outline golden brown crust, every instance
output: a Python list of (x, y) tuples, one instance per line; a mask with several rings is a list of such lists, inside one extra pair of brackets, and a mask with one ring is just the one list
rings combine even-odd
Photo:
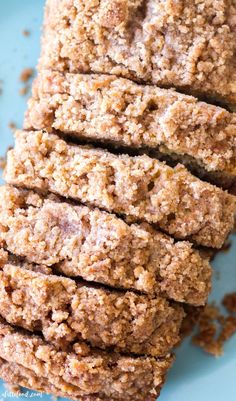
[[(187, 157), (198, 166), (198, 169), (212, 173), (213, 179), (219, 175), (225, 174), (231, 186), (236, 177), (236, 115), (218, 107), (199, 102), (195, 98), (178, 93), (173, 90), (161, 89), (157, 87), (138, 85), (130, 80), (104, 75), (64, 74), (52, 71), (42, 71), (34, 82), (32, 98), (29, 102), (25, 120), (25, 129), (56, 129), (70, 136), (111, 143), (121, 146), (140, 148), (149, 148), (158, 151), (161, 157), (168, 157), (180, 160), (187, 163)], [(222, 185), (222, 177), (219, 177), (219, 185)]]
[[(33, 381), (38, 377), (42, 379), (41, 386), (44, 386), (44, 379), (47, 379), (46, 391), (54, 392), (54, 389), (60, 389), (61, 394), (65, 394), (71, 398), (82, 396), (86, 401), (100, 401), (100, 399), (119, 401), (127, 401), (127, 399), (131, 399), (135, 401), (142, 401), (147, 400), (154, 401), (158, 395), (167, 371), (171, 365), (172, 361), (172, 357), (168, 355), (161, 360), (148, 357), (139, 357), (137, 358), (99, 351), (95, 351), (83, 343), (74, 344), (74, 351), (68, 352), (57, 351), (53, 345), (47, 343), (37, 336), (28, 334), (12, 328), (4, 323), (0, 323), (0, 358), (13, 366), (22, 367), (21, 373), (23, 377), (27, 376), (31, 377)], [(0, 376), (2, 373), (2, 368), (0, 368)], [(19, 376), (19, 368), (16, 375)], [(34, 381), (32, 387), (34, 388)]]
[(6, 186), (0, 187), (0, 244), (12, 253), (22, 257), (26, 257), (28, 261), (53, 267), (53, 271), (58, 271), (70, 277), (81, 277), (88, 281), (94, 281), (120, 288), (138, 290), (151, 295), (158, 294), (178, 301), (196, 305), (205, 305), (211, 286), (211, 268), (206, 258), (202, 258), (189, 242), (177, 242), (160, 232), (153, 230), (148, 224), (136, 225), (129, 225), (115, 216), (102, 211), (64, 202), (53, 195), (45, 198), (31, 191)]
[(102, 0), (98, 1), (90, 0), (47, 0), (44, 27), (44, 36), (42, 44), (42, 53), (38, 69), (49, 69), (73, 72), (92, 72), (113, 74), (140, 81), (151, 82), (160, 86), (175, 87), (196, 94), (218, 99), (234, 105), (236, 101), (236, 81), (235, 64), (236, 35), (235, 24), (236, 9), (234, 0), (210, 0), (206, 2), (200, 2), (196, 0), (149, 0), (144, 2), (140, 0)]
[(147, 156), (130, 157), (126, 155), (117, 156), (104, 150), (69, 144), (55, 135), (49, 134), (44, 131), (33, 132), (17, 131), (16, 136), (16, 142), (15, 149), (9, 151), (5, 177), (8, 183), (44, 191), (51, 191), (60, 195), (82, 201), (107, 210), (107, 211), (125, 215), (133, 221), (143, 220), (157, 225), (170, 234), (180, 239), (189, 239), (199, 244), (212, 247), (220, 248), (234, 226), (235, 198), (222, 190), (200, 180), (191, 175), (183, 166), (179, 165), (173, 168)]
[(144, 295), (138, 295), (131, 292), (118, 292), (102, 288), (98, 288), (63, 277), (33, 271), (30, 264), (22, 266), (18, 261), (14, 264), (5, 264), (0, 271), (0, 314), (7, 322), (24, 328), (31, 331), (41, 331), (47, 341), (64, 348), (70, 343), (80, 340), (87, 340), (93, 347), (110, 348), (126, 353), (146, 354), (154, 356), (162, 356), (168, 353), (179, 341), (179, 332), (184, 315), (183, 309), (179, 306), (174, 304), (171, 306), (168, 301), (161, 297), (149, 298)]

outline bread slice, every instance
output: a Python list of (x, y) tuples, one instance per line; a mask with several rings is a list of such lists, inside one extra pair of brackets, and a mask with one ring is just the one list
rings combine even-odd
[(178, 239), (188, 239), (198, 244), (215, 248), (221, 247), (234, 225), (234, 217), (236, 205), (235, 197), (212, 185), (195, 178), (181, 165), (172, 168), (163, 163), (144, 155), (136, 157), (132, 157), (125, 155), (116, 155), (102, 149), (69, 144), (59, 137), (43, 131), (29, 132), (19, 130), (16, 134), (16, 141), (15, 148), (9, 151), (5, 177), (8, 183), (46, 192), (50, 191), (65, 197), (71, 198), (124, 216), (133, 221), (145, 221), (156, 225)]
[(136, 294), (130, 291), (120, 292), (90, 285), (80, 281), (76, 282), (72, 279), (45, 273), (43, 269), (40, 273), (40, 266), (36, 269), (29, 264), (25, 263), (21, 265), (20, 260), (4, 264), (0, 271), (0, 315), (10, 323), (32, 331), (42, 332), (46, 340), (63, 348), (76, 341), (84, 340), (93, 346), (103, 349), (110, 348), (125, 353), (145, 354), (155, 356), (164, 356), (180, 341), (179, 333), (183, 318), (185, 314), (181, 306), (171, 304), (165, 299), (160, 297), (150, 298), (145, 295)]
[(33, 86), (33, 97), (29, 100), (25, 121), (25, 129), (37, 129), (58, 130), (66, 135), (99, 143), (111, 144), (116, 147), (122, 147), (151, 152), (160, 159), (168, 159), (173, 163), (182, 162), (199, 175), (218, 185), (226, 188), (232, 186), (236, 181), (236, 114), (219, 107), (200, 102), (195, 98), (181, 94), (173, 90), (161, 89), (155, 86), (145, 85), (139, 85), (129, 80), (108, 75), (64, 74), (59, 72), (42, 70), (36, 79)]
[(176, 87), (183, 91), (227, 103), (235, 107), (236, 99), (236, 58), (236, 35), (235, 24), (236, 8), (234, 0), (209, 0), (200, 4), (195, 0), (184, 1), (180, 0), (136, 0), (103, 0), (95, 2), (90, 0), (47, 0), (44, 25), (44, 34), (39, 69), (45, 69), (59, 70), (63, 72), (107, 73), (132, 79), (136, 81), (156, 84), (165, 87)]
[(155, 401), (164, 382), (166, 374), (172, 363), (173, 357), (169, 355), (161, 359), (157, 359), (150, 357), (141, 357), (125, 356), (115, 353), (101, 351), (91, 348), (86, 344), (82, 342), (74, 344), (73, 349), (66, 351), (57, 350), (55, 346), (46, 342), (36, 335), (14, 328), (3, 322), (0, 325), (0, 376), (9, 382), (31, 388), (45, 392), (85, 401), (126, 401), (130, 399), (137, 401)]
[(161, 295), (179, 302), (183, 302), (197, 306), (205, 304), (211, 287), (211, 268), (207, 259), (200, 256), (199, 252), (188, 242), (176, 241), (161, 232), (155, 230), (148, 224), (133, 224), (129, 225), (119, 218), (106, 212), (67, 202), (53, 195), (44, 197), (34, 192), (16, 188), (7, 185), (0, 187), (0, 244), (12, 253), (22, 257), (26, 257), (28, 261), (52, 267), (52, 271), (62, 273), (67, 276), (81, 278), (114, 287), (141, 291), (152, 296)]

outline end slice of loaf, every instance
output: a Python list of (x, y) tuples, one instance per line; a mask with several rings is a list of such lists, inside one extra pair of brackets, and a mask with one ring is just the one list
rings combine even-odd
[(72, 72), (85, 72), (106, 73), (129, 78), (135, 81), (152, 83), (165, 87), (174, 87), (195, 95), (223, 101), (235, 108), (236, 100), (236, 72), (235, 65), (236, 35), (235, 24), (236, 8), (234, 0), (209, 0), (200, 4), (195, 0), (184, 1), (180, 0), (136, 0), (102, 0), (98, 2), (83, 0), (47, 0), (45, 13), (43, 41), (39, 69), (48, 69)]

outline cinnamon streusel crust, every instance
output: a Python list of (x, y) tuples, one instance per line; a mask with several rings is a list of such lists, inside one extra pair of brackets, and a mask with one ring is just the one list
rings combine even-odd
[(236, 114), (229, 112), (222, 108), (199, 102), (195, 98), (178, 93), (173, 90), (161, 89), (157, 87), (139, 85), (129, 80), (106, 75), (64, 74), (53, 71), (42, 71), (34, 82), (33, 89), (33, 97), (29, 100), (25, 121), (25, 129), (36, 129), (59, 130), (67, 135), (122, 146), (153, 149), (158, 152), (159, 157), (176, 159), (188, 165), (195, 164), (200, 175), (204, 169), (210, 180), (217, 182), (221, 186), (231, 186), (236, 180)]
[(88, 341), (91, 345), (102, 349), (111, 348), (124, 353), (132, 353), (156, 356), (164, 356), (180, 341), (179, 333), (183, 318), (185, 314), (180, 305), (171, 305), (166, 299), (158, 297), (150, 298), (144, 295), (139, 295), (132, 292), (120, 292), (96, 287), (64, 277), (34, 271), (29, 263), (22, 265), (17, 260), (14, 264), (5, 264), (0, 271), (0, 314), (9, 323), (36, 332), (42, 331), (45, 339), (55, 345), (65, 348), (67, 344), (80, 340)]
[(150, 357), (142, 357), (122, 356), (116, 353), (94, 350), (83, 342), (74, 344), (73, 350), (65, 352), (59, 351), (51, 344), (44, 341), (38, 336), (17, 330), (2, 322), (0, 326), (0, 376), (5, 378), (7, 371), (12, 373), (8, 377), (8, 381), (15, 377), (14, 384), (24, 385), (28, 382), (28, 388), (35, 388), (35, 384), (44, 391), (86, 401), (126, 401), (130, 399), (137, 401), (155, 401), (164, 382), (166, 374), (172, 363), (173, 358), (169, 355), (162, 359), (157, 359)]
[(99, 0), (47, 0), (46, 6), (41, 58), (39, 64), (39, 69), (48, 69), (73, 72), (92, 72), (113, 74), (139, 81), (144, 81), (166, 87), (175, 87), (190, 93), (224, 101), (235, 106), (236, 100), (236, 8), (234, 0), (210, 0), (206, 1), (190, 0), (186, 1), (180, 0)]
[(103, 209), (123, 215), (133, 221), (146, 221), (157, 225), (163, 230), (179, 239), (189, 239), (198, 244), (215, 248), (221, 247), (234, 225), (234, 217), (236, 206), (235, 197), (212, 185), (195, 178), (181, 165), (172, 168), (159, 161), (145, 155), (134, 157), (123, 155), (116, 155), (104, 150), (69, 144), (62, 139), (45, 131), (30, 132), (18, 131), (15, 136), (16, 140), (15, 148), (9, 151), (5, 177), (8, 183), (33, 189), (37, 189), (44, 192), (50, 191)]
[(152, 295), (159, 294), (179, 302), (184, 302), (194, 305), (205, 305), (211, 286), (211, 268), (206, 258), (202, 258), (197, 250), (193, 249), (191, 244), (185, 241), (181, 242), (176, 242), (171, 238), (153, 229), (147, 224), (138, 225), (134, 224), (129, 225), (117, 217), (97, 209), (93, 209), (80, 205), (76, 206), (60, 199), (53, 195), (45, 198), (31, 191), (15, 188), (7, 185), (0, 187), (0, 244), (12, 253), (22, 257), (26, 257), (28, 261), (49, 266), (55, 271), (73, 277), (81, 277), (88, 281), (94, 281), (120, 288), (138, 290)]

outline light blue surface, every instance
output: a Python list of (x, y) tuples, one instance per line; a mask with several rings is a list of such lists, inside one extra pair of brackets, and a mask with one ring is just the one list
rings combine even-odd
[[(11, 121), (15, 122), (19, 128), (22, 123), (23, 116), (26, 105), (26, 98), (19, 95), (19, 90), (22, 85), (19, 81), (19, 76), (23, 68), (35, 66), (39, 50), (40, 27), (44, 0), (0, 0), (0, 78), (2, 82), (3, 92), (0, 96), (0, 155), (3, 155), (8, 146), (12, 144), (12, 135), (7, 123)], [(163, 390), (159, 401), (236, 401), (236, 336), (225, 345), (225, 355), (217, 359), (211, 357), (189, 344), (188, 339), (177, 352), (177, 360), (169, 375), (168, 382)], [(225, 293), (236, 290), (236, 237), (232, 241), (234, 245), (229, 252), (220, 254), (214, 262), (215, 274), (213, 293), (211, 299), (220, 300)], [(52, 398), (46, 396), (38, 397), (30, 392), (21, 397), (22, 400), (29, 397), (33, 400), (43, 399), (45, 401)], [(6, 393), (4, 386), (0, 386), (0, 399), (15, 399), (11, 395)], [(24, 37), (22, 33), (25, 29), (30, 30), (30, 37)]]

